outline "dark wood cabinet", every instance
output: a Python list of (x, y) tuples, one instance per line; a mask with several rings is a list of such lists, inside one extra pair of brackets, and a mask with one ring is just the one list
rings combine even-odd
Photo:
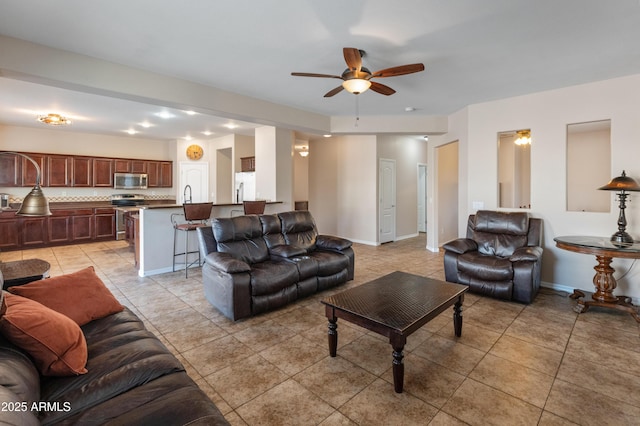
[[(23, 153), (34, 160), (39, 166), (41, 170), (41, 186), (46, 187), (113, 187), (113, 173), (148, 173), (148, 187), (159, 187), (168, 188), (173, 186), (173, 161), (127, 159), (79, 156), (58, 154), (34, 153)], [(35, 166), (26, 158), (13, 154), (0, 155), (0, 187), (29, 187), (35, 185), (37, 172)]]
[(74, 242), (79, 242), (91, 240), (93, 239), (93, 227), (94, 219), (92, 210), (89, 214), (79, 215), (75, 215), (70, 217), (71, 227), (71, 240)]
[(63, 155), (47, 155), (46, 172), (47, 186), (52, 187), (67, 187), (71, 185), (72, 157)]
[(23, 218), (19, 219), (21, 226), (20, 225), (21, 233), (21, 247), (26, 248), (45, 245), (48, 240), (47, 225), (48, 217), (38, 217), (36, 218)]
[(173, 162), (160, 162), (160, 186), (165, 188), (174, 186), (173, 185), (172, 181), (173, 177)]
[(243, 157), (239, 160), (241, 160), (241, 170), (242, 172), (246, 172), (255, 171), (255, 157), (253, 156), (251, 157)]
[[(21, 161), (21, 172), (20, 185), (30, 187), (36, 185), (37, 170), (33, 163), (22, 156)], [(40, 169), (41, 173), (41, 180), (40, 182), (41, 186), (47, 186), (46, 178), (47, 156), (43, 154), (31, 154), (30, 152), (29, 157), (35, 161)]]
[(157, 161), (146, 161), (146, 172), (148, 176), (148, 187), (160, 187), (160, 163)]
[(93, 186), (92, 175), (92, 159), (85, 157), (72, 157), (72, 187), (89, 187)]
[(20, 232), (18, 226), (16, 226), (16, 217), (14, 212), (7, 212), (3, 213), (0, 213), (0, 250), (12, 250), (20, 248)]
[(106, 158), (93, 158), (93, 187), (113, 187), (114, 160)]
[(119, 173), (127, 173), (131, 172), (131, 160), (125, 159), (115, 159), (114, 162), (114, 172)]
[(70, 223), (70, 219), (67, 215), (57, 216), (61, 213), (57, 212), (55, 213), (57, 214), (48, 218), (48, 243), (66, 243), (71, 242)]
[(147, 168), (147, 162), (144, 160), (131, 160), (131, 173), (148, 173)]
[(0, 156), (0, 187), (10, 187), (19, 186), (20, 182), (19, 181), (21, 174), (21, 157), (14, 154), (6, 154)]
[(96, 208), (94, 218), (95, 222), (94, 227), (95, 235), (94, 233), (95, 239), (115, 239), (115, 212), (113, 208)]

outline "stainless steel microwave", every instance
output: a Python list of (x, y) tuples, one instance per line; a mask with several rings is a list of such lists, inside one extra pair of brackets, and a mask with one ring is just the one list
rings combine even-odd
[(147, 189), (148, 185), (148, 175), (143, 173), (114, 173), (114, 189)]

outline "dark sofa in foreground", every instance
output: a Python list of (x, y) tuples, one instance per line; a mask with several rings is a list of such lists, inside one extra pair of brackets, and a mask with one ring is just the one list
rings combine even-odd
[[(31, 299), (3, 291), (2, 298), (0, 350), (0, 424), (25, 426), (42, 424), (115, 425), (229, 425), (216, 406), (187, 374), (178, 359), (146, 328), (141, 320), (128, 309), (110, 300), (115, 312), (80, 326), (77, 322), (81, 323), (90, 318), (73, 318), (57, 313), (40, 323), (40, 314), (32, 315), (34, 310), (45, 311)], [(50, 349), (60, 349), (58, 342), (65, 336), (75, 336), (73, 344), (52, 357), (35, 347), (36, 341), (27, 342), (14, 328), (26, 328), (21, 322), (25, 319), (32, 323), (30, 332), (37, 341), (46, 336), (52, 340), (45, 345)], [(66, 321), (64, 330), (51, 324), (57, 320)], [(57, 282), (56, 277), (36, 283)], [(44, 328), (51, 327), (43, 335), (38, 333)], [(17, 346), (27, 344), (29, 350)], [(21, 306), (27, 306), (26, 310), (19, 312)]]
[(272, 310), (317, 292), (346, 282), (354, 278), (354, 254), (351, 241), (338, 237), (318, 234), (314, 219), (308, 211), (292, 211), (269, 215), (251, 215), (213, 219), (210, 227), (202, 227), (198, 229), (200, 249), (204, 262), (202, 271), (205, 295), (209, 302), (227, 317), (236, 320)]

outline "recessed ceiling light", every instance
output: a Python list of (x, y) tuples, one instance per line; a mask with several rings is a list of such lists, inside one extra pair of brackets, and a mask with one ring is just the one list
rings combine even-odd
[(204, 131), (200, 133), (204, 134), (202, 135), (209, 136), (213, 134), (213, 132), (209, 131)]
[(130, 135), (134, 135), (138, 133), (135, 129), (130, 129), (123, 131), (127, 133)]
[(153, 126), (154, 125), (150, 123), (147, 121), (143, 121), (145, 122), (138, 123), (138, 125), (144, 128), (149, 128)]
[(234, 129), (238, 127), (240, 127), (236, 124), (232, 123), (228, 123), (223, 126), (229, 129)]
[(185, 110), (187, 111), (183, 111), (188, 115), (196, 115), (197, 113), (197, 112), (190, 110)]
[(407, 112), (412, 112), (416, 110), (416, 108), (414, 107), (406, 107), (405, 110)]
[(193, 139), (190, 135), (186, 135), (188, 136), (183, 137), (183, 139), (189, 141)]
[(323, 137), (328, 138), (332, 137), (332, 135), (330, 134), (324, 134)]
[(175, 115), (165, 110), (155, 114), (153, 114), (161, 118), (166, 119), (174, 118), (175, 116)]

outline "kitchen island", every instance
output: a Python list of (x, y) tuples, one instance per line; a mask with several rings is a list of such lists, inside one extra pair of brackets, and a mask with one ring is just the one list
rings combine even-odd
[[(139, 206), (139, 219), (138, 225), (140, 234), (138, 238), (139, 264), (138, 275), (142, 277), (169, 272), (173, 271), (174, 231), (171, 219), (172, 214), (183, 215), (183, 208), (181, 204), (155, 204)], [(211, 217), (229, 217), (243, 214), (243, 203), (220, 203), (212, 205)], [(280, 201), (267, 201), (265, 213), (275, 213), (286, 210), (291, 210), (291, 205)], [(177, 236), (176, 247), (185, 247), (185, 232), (180, 232)], [(189, 244), (188, 251), (194, 251), (198, 250), (197, 238), (189, 238)], [(180, 258), (181, 264), (175, 266), (177, 270), (184, 267)], [(188, 260), (193, 261), (195, 257)]]

